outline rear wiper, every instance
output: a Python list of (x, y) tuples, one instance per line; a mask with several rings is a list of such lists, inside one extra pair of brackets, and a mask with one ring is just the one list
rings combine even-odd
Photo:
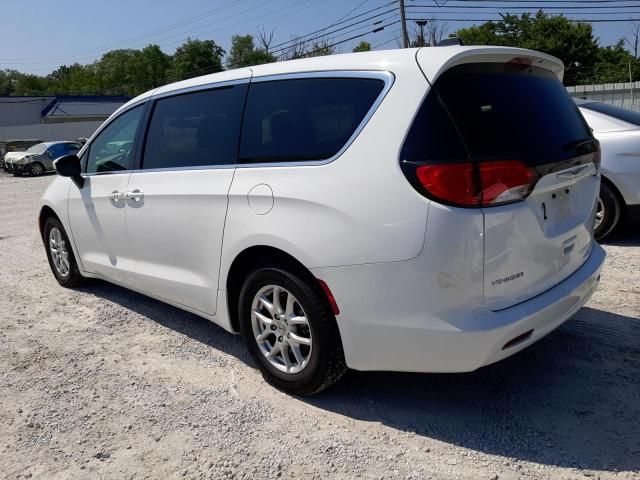
[(565, 150), (574, 150), (587, 145), (589, 144), (596, 145), (596, 139), (593, 137), (585, 137), (587, 138), (578, 139), (570, 142), (563, 146), (564, 151)]

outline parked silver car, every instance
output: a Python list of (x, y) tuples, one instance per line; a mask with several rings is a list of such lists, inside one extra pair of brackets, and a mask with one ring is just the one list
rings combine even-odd
[(578, 107), (600, 142), (601, 150), (601, 164), (602, 180), (595, 225), (595, 238), (602, 239), (612, 232), (622, 219), (640, 222), (640, 113), (608, 104), (586, 100), (576, 100)]
[(45, 172), (54, 170), (53, 161), (63, 156), (77, 153), (81, 148), (81, 144), (77, 142), (59, 141), (61, 142), (46, 142), (35, 145), (23, 152), (13, 152), (6, 155), (4, 168), (9, 172), (17, 175), (26, 174), (30, 174), (35, 176), (44, 174)]

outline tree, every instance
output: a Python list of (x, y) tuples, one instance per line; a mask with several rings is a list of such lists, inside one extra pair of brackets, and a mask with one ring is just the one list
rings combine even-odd
[(173, 64), (168, 73), (168, 81), (175, 81), (195, 77), (201, 75), (219, 72), (223, 70), (222, 63), (222, 57), (226, 52), (212, 40), (193, 40), (188, 37), (187, 41), (178, 48), (173, 56)]
[(330, 44), (328, 39), (314, 40), (297, 37), (294, 36), (289, 47), (285, 49), (281, 55), (282, 60), (288, 60), (307, 57), (331, 55), (331, 54), (335, 53), (335, 47)]
[(629, 38), (624, 36), (624, 40), (629, 46), (633, 54), (634, 58), (638, 58), (639, 49), (640, 31), (640, 22), (633, 22), (631, 26), (631, 30), (632, 34)]
[(232, 38), (230, 53), (227, 59), (227, 68), (237, 68), (274, 62), (276, 58), (263, 49), (255, 47), (253, 36), (249, 35), (241, 36), (235, 34)]
[(353, 52), (360, 52), (371, 51), (371, 45), (370, 43), (365, 41), (361, 41), (358, 45), (353, 48)]
[(269, 53), (270, 48), (273, 41), (274, 31), (272, 30), (268, 32), (263, 27), (258, 28), (258, 39), (260, 44), (265, 52)]
[(573, 23), (563, 16), (550, 16), (539, 10), (534, 16), (527, 12), (519, 17), (515, 15), (503, 15), (500, 21), (487, 23), (458, 30), (455, 35), (461, 38), (465, 45), (503, 45), (521, 47), (541, 51), (559, 58), (564, 62), (566, 78), (568, 84), (582, 83), (596, 63), (599, 47), (598, 42), (593, 33), (592, 26), (586, 23)]

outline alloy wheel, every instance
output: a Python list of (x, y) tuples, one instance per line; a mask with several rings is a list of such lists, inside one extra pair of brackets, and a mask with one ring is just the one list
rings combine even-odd
[(38, 176), (42, 175), (44, 171), (42, 165), (41, 165), (37, 163), (31, 165), (31, 172), (34, 176)]
[(605, 209), (604, 204), (601, 198), (599, 196), (598, 198), (597, 207), (595, 217), (595, 228), (598, 228), (601, 224), (604, 218), (605, 213)]
[(52, 259), (56, 270), (61, 276), (65, 277), (69, 274), (70, 268), (69, 255), (66, 243), (61, 231), (58, 228), (54, 227), (50, 229), (49, 238), (49, 247)]
[(290, 374), (299, 373), (308, 365), (312, 349), (312, 340), (311, 329), (306, 315), (300, 303), (290, 291), (278, 285), (268, 285), (261, 288), (254, 296), (251, 309), (251, 322), (254, 336), (260, 350), (273, 367), (282, 372)]

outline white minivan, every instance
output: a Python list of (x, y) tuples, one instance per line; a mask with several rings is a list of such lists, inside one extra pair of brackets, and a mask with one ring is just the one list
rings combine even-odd
[(518, 48), (455, 46), (372, 52), (297, 60), (228, 71), (163, 86), (135, 98), (112, 115), (79, 152), (56, 161), (59, 175), (45, 193), (38, 222), (53, 273), (60, 284), (71, 288), (87, 277), (107, 280), (202, 316), (231, 332), (241, 332), (264, 377), (278, 388), (297, 394), (312, 394), (337, 381), (346, 369), (427, 372), (468, 372), (512, 355), (552, 331), (582, 307), (597, 286), (605, 253), (593, 239), (596, 198), (600, 183), (598, 143), (562, 84), (563, 64), (554, 57)]

